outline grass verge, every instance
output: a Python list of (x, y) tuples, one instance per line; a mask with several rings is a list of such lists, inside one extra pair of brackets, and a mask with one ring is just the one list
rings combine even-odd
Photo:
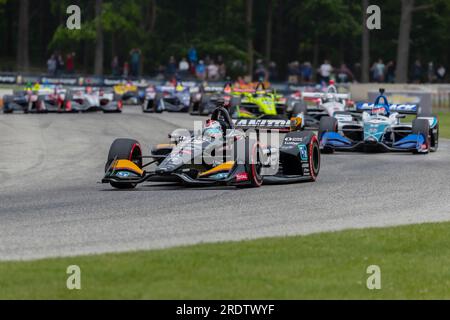
[[(443, 298), (450, 299), (450, 252), (449, 239), (450, 223), (440, 223), (391, 228), (358, 230), (293, 237), (266, 239), (232, 243), (208, 244), (154, 251), (55, 259), (26, 262), (0, 262), (0, 299), (318, 299), (439, 299)], [(66, 268), (70, 265), (78, 265), (81, 269), (81, 291), (69, 291), (66, 287)], [(369, 291), (366, 286), (368, 275), (366, 271), (369, 265), (378, 265), (381, 269), (381, 290)]]
[(438, 114), (440, 125), (440, 137), (450, 139), (450, 112), (438, 112)]

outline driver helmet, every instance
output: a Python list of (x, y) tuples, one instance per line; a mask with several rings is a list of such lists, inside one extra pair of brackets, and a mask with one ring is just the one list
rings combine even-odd
[(177, 84), (176, 86), (176, 90), (177, 92), (181, 92), (185, 89), (184, 88), (181, 84)]
[(229, 94), (232, 92), (232, 88), (231, 85), (227, 84), (224, 89), (224, 93)]
[(382, 115), (386, 116), (388, 113), (388, 112), (385, 105), (383, 104), (375, 104), (371, 111), (372, 115)]
[(223, 136), (223, 132), (222, 127), (219, 121), (212, 120), (208, 120), (206, 123), (206, 124), (203, 131), (203, 136), (208, 138), (212, 138), (214, 139), (219, 138)]

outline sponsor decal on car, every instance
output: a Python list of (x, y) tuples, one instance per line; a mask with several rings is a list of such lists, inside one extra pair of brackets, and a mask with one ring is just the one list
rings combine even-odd
[(242, 173), (238, 173), (236, 176), (236, 181), (239, 182), (248, 181), (248, 174), (244, 172)]
[(117, 176), (122, 178), (126, 178), (130, 177), (131, 173), (129, 172), (123, 171), (119, 171), (121, 172), (117, 172), (116, 175)]
[(279, 120), (273, 119), (275, 120), (257, 119), (241, 119), (239, 120), (233, 120), (234, 123), (236, 127), (252, 127), (256, 128), (260, 127), (273, 128), (289, 128), (292, 121), (288, 120)]
[(300, 155), (302, 161), (307, 161), (308, 159), (308, 155), (307, 146), (305, 145), (299, 145)]

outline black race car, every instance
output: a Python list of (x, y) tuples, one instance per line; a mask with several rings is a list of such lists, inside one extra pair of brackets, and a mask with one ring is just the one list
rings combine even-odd
[[(186, 130), (185, 134), (172, 136), (173, 144), (155, 146), (149, 155), (143, 155), (140, 142), (130, 139), (117, 139), (111, 146), (105, 168), (105, 175), (101, 182), (107, 183), (118, 189), (131, 189), (142, 183), (153, 181), (164, 182), (178, 182), (190, 186), (203, 186), (220, 185), (242, 187), (258, 187), (265, 183), (291, 183), (305, 181), (315, 181), (320, 171), (320, 152), (317, 136), (311, 131), (302, 131), (302, 118), (287, 120), (232, 120), (227, 110), (220, 105), (213, 113), (201, 132), (193, 133)], [(268, 138), (266, 129), (275, 133), (272, 147), (264, 142)], [(279, 132), (286, 133), (281, 146), (279, 146)], [(156, 168), (148, 171), (145, 169), (154, 164)]]

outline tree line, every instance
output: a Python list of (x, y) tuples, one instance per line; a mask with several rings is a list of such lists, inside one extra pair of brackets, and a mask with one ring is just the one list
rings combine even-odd
[[(149, 75), (160, 66), (166, 64), (170, 56), (182, 58), (193, 45), (201, 55), (221, 56), (228, 62), (237, 60), (244, 61), (248, 69), (252, 71), (256, 60), (261, 59), (268, 63), (272, 61), (276, 62), (281, 73), (285, 73), (291, 61), (310, 61), (316, 69), (325, 58), (337, 65), (344, 63), (350, 66), (361, 64), (361, 81), (368, 82), (370, 65), (379, 58), (396, 61), (396, 82), (406, 82), (413, 61), (419, 59), (449, 66), (450, 24), (450, 0), (378, 0), (374, 3), (368, 0), (129, 0), (0, 0), (0, 38), (3, 44), (0, 48), (0, 71), (33, 71), (45, 68), (45, 62), (52, 52), (76, 52), (77, 72), (101, 74), (110, 72), (110, 61), (117, 55), (123, 60), (129, 59), (130, 48), (139, 48), (142, 53), (142, 71)], [(380, 30), (370, 30), (366, 28), (366, 9), (369, 4), (377, 4), (381, 9), (382, 26)], [(67, 7), (72, 4), (81, 7), (82, 30), (70, 30), (66, 29)]]

